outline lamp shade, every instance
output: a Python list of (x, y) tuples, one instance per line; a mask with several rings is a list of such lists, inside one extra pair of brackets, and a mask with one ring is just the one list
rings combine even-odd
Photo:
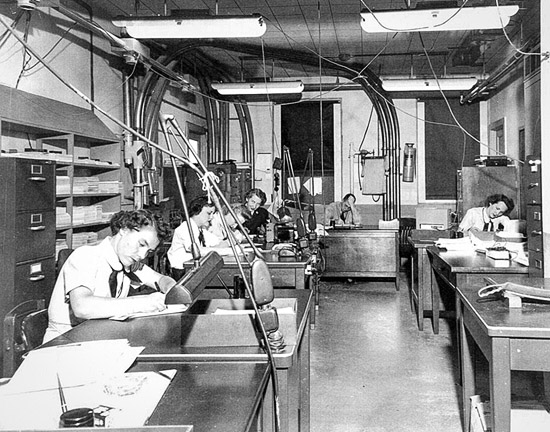
[(256, 14), (243, 16), (227, 16), (223, 15), (179, 17), (169, 16), (134, 17), (117, 17), (111, 21), (115, 26), (123, 27), (130, 37), (138, 39), (189, 39), (212, 38), (236, 38), (261, 37), (266, 31), (266, 24), (262, 16)]
[(361, 25), (364, 31), (369, 33), (394, 32), (418, 32), (441, 31), (461, 31), (502, 28), (508, 25), (511, 16), (518, 12), (520, 6), (514, 5), (505, 6), (467, 7), (457, 8), (390, 10), (376, 12), (366, 11), (361, 12)]
[(455, 78), (421, 79), (411, 78), (409, 79), (388, 79), (382, 80), (382, 87), (387, 91), (452, 91), (469, 90), (479, 81), (475, 78)]
[(295, 94), (303, 92), (304, 86), (301, 81), (273, 81), (269, 82), (242, 82), (220, 83), (211, 83), (212, 88), (222, 95), (237, 95), (286, 94)]

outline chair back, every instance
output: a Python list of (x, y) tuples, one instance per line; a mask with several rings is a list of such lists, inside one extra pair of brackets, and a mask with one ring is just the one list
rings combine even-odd
[(404, 217), (399, 219), (399, 245), (400, 257), (409, 257), (413, 251), (413, 247), (408, 243), (408, 238), (411, 234), (412, 230), (416, 228), (416, 218)]
[(23, 360), (24, 355), (29, 351), (41, 344), (48, 324), (48, 318), (44, 300), (30, 300), (22, 303), (13, 308), (5, 317), (3, 329), (4, 334), (3, 355), (3, 377), (12, 377)]
[(73, 251), (73, 249), (67, 248), (65, 249), (61, 249), (58, 253), (58, 255), (56, 265), (56, 277), (60, 275), (59, 274), (64, 264), (67, 259), (71, 254)]

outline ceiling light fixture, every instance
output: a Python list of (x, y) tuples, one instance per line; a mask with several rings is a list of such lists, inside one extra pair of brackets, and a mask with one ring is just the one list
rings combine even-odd
[(370, 10), (361, 12), (361, 26), (365, 32), (371, 33), (392, 32), (461, 31), (502, 28), (509, 24), (510, 18), (518, 12), (520, 6), (514, 5), (505, 6), (470, 7), (454, 8), (430, 9), (388, 10), (376, 12)]
[(469, 90), (478, 82), (477, 78), (450, 78), (428, 79), (411, 78), (407, 79), (386, 79), (382, 80), (382, 86), (387, 92), (398, 91), (464, 91)]
[(224, 15), (174, 16), (128, 17), (117, 17), (111, 21), (115, 26), (123, 27), (130, 37), (138, 39), (186, 39), (209, 38), (236, 38), (261, 37), (266, 31), (266, 24), (262, 16), (258, 14), (252, 15)]
[(303, 81), (272, 81), (268, 82), (242, 82), (220, 83), (211, 83), (212, 88), (222, 95), (249, 95), (272, 94), (293, 94), (302, 93), (304, 89)]

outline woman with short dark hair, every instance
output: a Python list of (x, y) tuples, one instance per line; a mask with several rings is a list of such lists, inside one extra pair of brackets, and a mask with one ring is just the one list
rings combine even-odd
[[(64, 333), (79, 323), (87, 319), (108, 318), (119, 315), (128, 315), (139, 312), (153, 312), (165, 309), (164, 294), (176, 283), (172, 278), (161, 274), (143, 264), (143, 260), (169, 236), (169, 228), (160, 216), (144, 210), (121, 211), (112, 216), (111, 221), (112, 234), (96, 245), (87, 245), (76, 248), (67, 259), (61, 270), (55, 285), (48, 310), (49, 324), (44, 337), (45, 342)], [(145, 295), (129, 296), (131, 290), (143, 285), (152, 288), (155, 292)]]
[(484, 207), (477, 207), (469, 209), (460, 223), (458, 230), (460, 232), (466, 233), (471, 230), (490, 231), (506, 230), (510, 220), (508, 216), (514, 208), (514, 203), (512, 199), (502, 194), (494, 194), (487, 197), (484, 203)]

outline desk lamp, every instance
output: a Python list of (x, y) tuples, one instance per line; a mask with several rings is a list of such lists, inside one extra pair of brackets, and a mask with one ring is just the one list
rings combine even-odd
[[(270, 366), (273, 379), (276, 431), (280, 430), (279, 420), (278, 391), (277, 375), (273, 353), (284, 348), (284, 340), (282, 335), (278, 330), (278, 317), (276, 309), (269, 304), (273, 301), (274, 295), (270, 272), (264, 258), (260, 251), (254, 243), (217, 184), (215, 175), (209, 171), (200, 158), (177, 123), (173, 115), (163, 115), (159, 116), (166, 143), (171, 142), (171, 136), (178, 145), (182, 153), (188, 157), (176, 155), (170, 150), (163, 149), (159, 145), (148, 140), (152, 146), (169, 155), (172, 160), (172, 164), (178, 178), (175, 160), (178, 159), (198, 175), (209, 197), (218, 211), (222, 213), (221, 200), (237, 224), (254, 253), (254, 260), (249, 262), (246, 254), (236, 239), (225, 218), (221, 218), (225, 230), (228, 234), (228, 240), (234, 256), (246, 290), (249, 294), (256, 318), (256, 322), (265, 343), (264, 347), (270, 362)], [(245, 275), (243, 265), (239, 257), (241, 253), (250, 266), (251, 271), (250, 284)], [(182, 200), (184, 202), (183, 189), (179, 188)], [(190, 162), (190, 156), (195, 160), (196, 164)], [(179, 140), (182, 140), (185, 146)]]

